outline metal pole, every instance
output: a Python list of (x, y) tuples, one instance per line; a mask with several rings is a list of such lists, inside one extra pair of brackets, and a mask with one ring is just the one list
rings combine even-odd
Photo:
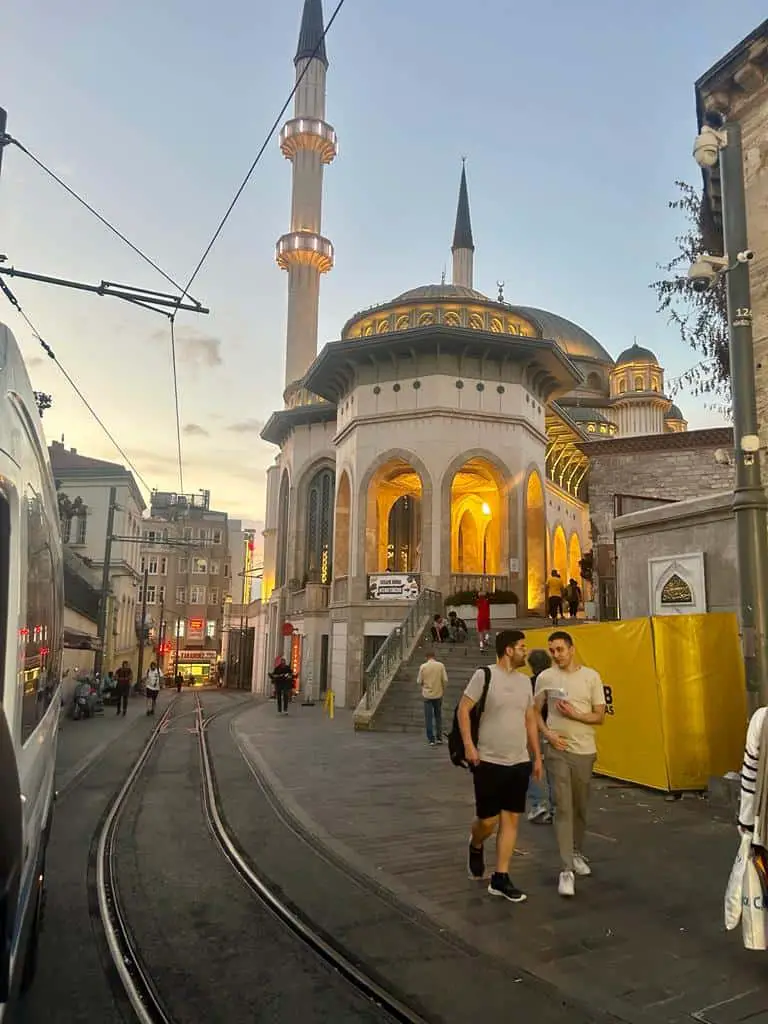
[(744, 452), (742, 442), (744, 436), (758, 436), (749, 264), (736, 261), (737, 254), (748, 249), (745, 189), (740, 124), (727, 123), (727, 143), (720, 151), (725, 252), (733, 267), (727, 275), (727, 300), (730, 335), (730, 353), (736, 474), (733, 506), (736, 526), (740, 584), (740, 615), (748, 697), (754, 702), (759, 698), (761, 704), (768, 704), (768, 647), (766, 643), (766, 626), (768, 611), (765, 588), (768, 584), (768, 500), (762, 485), (759, 451)]
[[(6, 132), (7, 118), (7, 112), (0, 106), (0, 141)], [(1, 140), (0, 142), (0, 172), (2, 169), (2, 162), (4, 146)]]
[(106, 653), (108, 608), (108, 599), (110, 587), (110, 568), (116, 506), (116, 487), (110, 487), (104, 558), (103, 565), (97, 634), (100, 641), (100, 646), (96, 653), (95, 662), (95, 672), (99, 674), (100, 679), (103, 675), (103, 667)]
[(138, 660), (137, 671), (137, 685), (140, 685), (142, 677), (144, 653), (144, 636), (146, 617), (147, 594), (148, 578), (148, 568), (144, 568), (143, 583), (142, 606), (141, 612)]
[(176, 680), (179, 670), (178, 666), (179, 658), (180, 632), (180, 628), (179, 630), (181, 620), (177, 612), (175, 628), (175, 646), (174, 669), (174, 685), (176, 684)]
[(158, 631), (157, 659), (158, 667), (163, 674), (163, 663), (164, 657), (162, 650), (164, 639), (164, 598), (160, 605), (160, 615)]

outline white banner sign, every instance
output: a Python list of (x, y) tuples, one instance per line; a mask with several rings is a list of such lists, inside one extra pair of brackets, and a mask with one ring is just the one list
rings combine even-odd
[(369, 575), (368, 580), (368, 597), (372, 600), (414, 600), (419, 596), (420, 588), (419, 576), (414, 574), (384, 573)]

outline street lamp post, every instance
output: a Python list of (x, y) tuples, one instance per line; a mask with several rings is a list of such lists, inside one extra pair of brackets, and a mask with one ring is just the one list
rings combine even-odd
[(722, 201), (734, 440), (735, 480), (733, 507), (736, 527), (740, 589), (740, 616), (747, 691), (750, 701), (768, 705), (768, 649), (766, 633), (768, 606), (765, 589), (768, 585), (768, 502), (762, 485), (755, 381), (749, 265), (753, 256), (748, 247), (745, 188), (740, 124), (733, 122), (724, 123), (718, 114), (708, 114), (694, 149), (694, 156), (701, 167), (712, 168), (719, 159), (722, 191)]

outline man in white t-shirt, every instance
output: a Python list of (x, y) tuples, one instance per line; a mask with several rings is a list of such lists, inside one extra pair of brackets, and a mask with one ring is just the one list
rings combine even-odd
[[(554, 664), (539, 675), (537, 680), (535, 700), (540, 732), (548, 740), (547, 768), (553, 787), (555, 803), (555, 829), (562, 865), (558, 886), (559, 895), (571, 898), (575, 893), (575, 875), (588, 876), (592, 872), (583, 850), (583, 842), (586, 830), (588, 805), (593, 768), (596, 758), (595, 727), (603, 724), (605, 713), (605, 695), (602, 680), (596, 671), (579, 663), (572, 637), (566, 631), (556, 631), (549, 636), (548, 648)], [(542, 708), (546, 701), (548, 710), (547, 722), (542, 719)]]
[(498, 829), (496, 841), (496, 867), (488, 887), (489, 894), (515, 903), (525, 901), (526, 895), (515, 886), (509, 876), (509, 865), (515, 848), (520, 814), (525, 812), (528, 785), (532, 771), (536, 779), (542, 779), (543, 773), (536, 714), (534, 710), (530, 679), (518, 670), (525, 664), (527, 653), (524, 633), (518, 630), (503, 630), (496, 637), (497, 664), (491, 667), (485, 705), (474, 741), (470, 712), (482, 699), (487, 671), (480, 667), (473, 675), (459, 703), (458, 720), (464, 744), (465, 757), (472, 769), (476, 810), (468, 851), (468, 870), (471, 878), (479, 880), (485, 878), (484, 842)]
[(155, 704), (160, 690), (162, 675), (155, 662), (152, 662), (145, 678), (145, 691), (147, 699), (147, 715), (153, 715), (155, 712)]

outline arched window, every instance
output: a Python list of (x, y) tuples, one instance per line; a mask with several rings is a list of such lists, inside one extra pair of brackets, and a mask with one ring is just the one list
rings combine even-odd
[(403, 495), (395, 501), (389, 513), (388, 521), (387, 554), (387, 570), (399, 573), (420, 572), (421, 531), (421, 502), (419, 496)]
[(314, 476), (309, 486), (307, 497), (307, 541), (305, 571), (308, 582), (330, 584), (332, 575), (333, 502), (335, 490), (335, 473), (330, 469), (322, 469)]
[(595, 372), (593, 372), (588, 375), (587, 381), (587, 385), (591, 390), (598, 391), (602, 390), (602, 380), (599, 374)]
[(640, 391), (644, 390), (644, 381), (642, 375), (636, 375), (634, 381), (634, 387), (636, 391)]
[(627, 389), (627, 384), (626, 379), (620, 379), (618, 389), (619, 394), (625, 394)]
[(288, 523), (289, 515), (289, 484), (288, 473), (284, 472), (281, 481), (278, 500), (276, 571), (275, 583), (277, 587), (285, 585), (287, 572)]
[(660, 385), (659, 378), (653, 375), (651, 382), (651, 389), (656, 392), (658, 392), (661, 390)]

